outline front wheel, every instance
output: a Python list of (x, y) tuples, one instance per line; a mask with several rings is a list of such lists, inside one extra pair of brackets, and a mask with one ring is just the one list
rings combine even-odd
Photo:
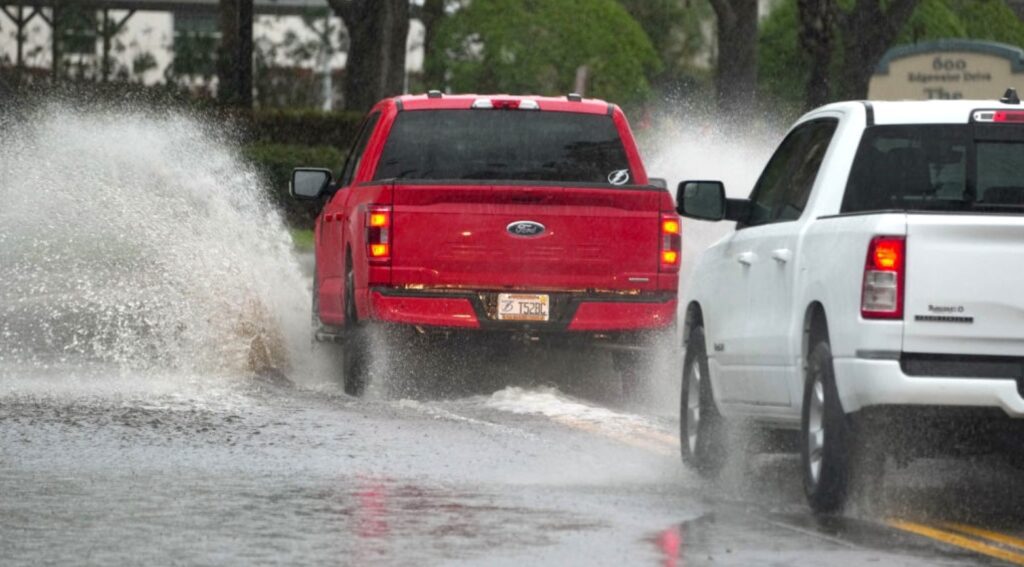
[(718, 476), (726, 460), (725, 426), (724, 419), (718, 411), (713, 399), (703, 327), (695, 326), (690, 333), (685, 354), (682, 381), (680, 428), (681, 454), (684, 463), (694, 468), (703, 478), (714, 478)]
[(815, 512), (828, 513), (840, 510), (845, 504), (849, 490), (853, 443), (853, 433), (849, 418), (842, 409), (835, 381), (831, 351), (827, 341), (819, 341), (811, 350), (807, 363), (801, 422), (801, 456), (805, 493), (811, 507)]

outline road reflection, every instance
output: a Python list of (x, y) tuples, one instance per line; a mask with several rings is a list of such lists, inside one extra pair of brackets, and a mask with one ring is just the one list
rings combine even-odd
[(467, 490), (458, 492), (368, 475), (358, 475), (346, 499), (352, 506), (342, 506), (339, 511), (353, 520), (351, 525), (341, 524), (343, 540), (349, 538), (348, 533), (354, 534), (351, 564), (358, 565), (387, 563), (399, 560), (404, 563), (419, 557), (454, 560), (470, 560), (485, 564), (490, 553), (499, 553), (498, 557), (507, 557), (511, 549), (551, 545), (557, 543), (561, 535), (570, 532), (583, 532), (606, 528), (603, 523), (582, 519), (571, 513), (542, 507), (510, 506), (504, 503), (501, 495)]
[(355, 491), (358, 505), (356, 509), (356, 533), (360, 539), (377, 539), (388, 536), (390, 529), (387, 518), (388, 513), (387, 506), (388, 491), (387, 487), (383, 482), (372, 479), (361, 479), (358, 483), (361, 487)]
[(677, 567), (684, 564), (680, 562), (682, 543), (683, 526), (673, 526), (659, 533), (655, 540), (661, 554), (662, 562), (663, 567)]

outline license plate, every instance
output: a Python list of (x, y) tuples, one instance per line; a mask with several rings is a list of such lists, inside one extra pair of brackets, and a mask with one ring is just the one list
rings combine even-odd
[(549, 321), (549, 296), (545, 294), (530, 294), (500, 293), (498, 297), (498, 311), (497, 316), (498, 320), (519, 321)]

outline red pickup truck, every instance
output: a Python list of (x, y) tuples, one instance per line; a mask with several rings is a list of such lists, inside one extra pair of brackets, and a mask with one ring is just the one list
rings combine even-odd
[(402, 96), (381, 101), (367, 114), (336, 181), (329, 169), (296, 168), (289, 190), (296, 199), (327, 200), (316, 222), (313, 318), (317, 340), (342, 342), (345, 350), (344, 389), (358, 396), (366, 385), (373, 352), (365, 335), (370, 325), (404, 326), (420, 335), (460, 332), (527, 338), (536, 343), (578, 342), (611, 348), (628, 390), (641, 362), (645, 337), (675, 327), (682, 226), (663, 182), (651, 184), (623, 112), (614, 104), (572, 95), (565, 97), (446, 95), (433, 91), (426, 95)]

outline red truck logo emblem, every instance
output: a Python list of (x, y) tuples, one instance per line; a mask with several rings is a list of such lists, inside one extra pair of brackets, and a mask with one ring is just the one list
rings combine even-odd
[(544, 225), (533, 221), (515, 221), (506, 226), (506, 230), (511, 234), (515, 236), (526, 237), (531, 237), (538, 236), (545, 232), (546, 229)]

